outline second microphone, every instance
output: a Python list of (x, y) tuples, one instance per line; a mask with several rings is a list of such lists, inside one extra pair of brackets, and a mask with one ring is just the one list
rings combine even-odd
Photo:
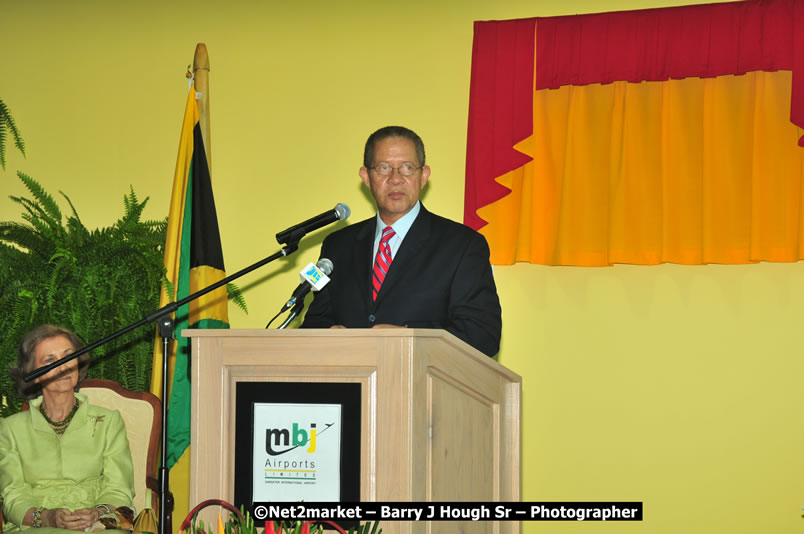
[(316, 264), (309, 263), (299, 274), (302, 281), (293, 292), (289, 300), (280, 308), (280, 313), (292, 308), (297, 302), (302, 301), (311, 290), (318, 291), (324, 287), (329, 281), (329, 276), (333, 271), (334, 267), (333, 262), (326, 258), (320, 258)]

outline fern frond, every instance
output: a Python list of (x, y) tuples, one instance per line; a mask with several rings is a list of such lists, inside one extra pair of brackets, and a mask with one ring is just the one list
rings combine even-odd
[(45, 214), (43, 209), (30, 199), (23, 197), (9, 196), (9, 199), (16, 203), (20, 204), (28, 213), (31, 216), (35, 218), (44, 218)]
[(40, 205), (26, 198), (10, 197), (21, 205), (27, 213), (21, 214), (21, 218), (29, 223), (33, 229), (43, 237), (55, 243), (60, 243), (63, 247), (66, 240), (67, 232), (60, 222), (48, 216)]
[(8, 221), (10, 222), (0, 222), (0, 242), (16, 248), (43, 255), (52, 253), (47, 245), (47, 241), (43, 239), (42, 235), (35, 231), (32, 227), (16, 222)]
[(245, 313), (248, 314), (247, 304), (246, 303), (241, 290), (236, 284), (230, 282), (226, 286), (228, 298), (232, 302)]
[(153, 228), (154, 228), (167, 225), (167, 216), (166, 218), (159, 220), (149, 220), (141, 221), (141, 224), (146, 227)]
[(5, 154), (5, 150), (6, 128), (10, 131), (14, 141), (15, 145), (25, 157), (25, 145), (20, 133), (16, 125), (9, 109), (5, 103), (0, 98), (0, 165), (4, 170), (6, 165)]
[(24, 204), (23, 205), (28, 212), (20, 215), (21, 218), (29, 223), (34, 229), (39, 234), (54, 242), (59, 242), (58, 232), (41, 217), (39, 217), (36, 213), (37, 206), (28, 206)]
[(5, 170), (6, 166), (5, 151), (5, 144), (6, 134), (5, 132), (6, 128), (5, 123), (2, 117), (0, 115), (0, 166)]
[(20, 133), (14, 122), (13, 118), (10, 114), (6, 116), (6, 121), (7, 125), (13, 136), (15, 145), (25, 158), (25, 145)]
[(69, 258), (62, 255), (57, 258), (55, 254), (48, 263), (52, 264), (53, 266), (48, 285), (44, 288), (45, 292), (45, 301), (46, 305), (50, 310), (58, 307), (57, 298), (61, 292), (65, 276), (61, 273), (73, 266), (73, 262)]
[(47, 215), (61, 224), (62, 216), (61, 211), (52, 196), (46, 192), (42, 186), (34, 179), (18, 170), (17, 175), (36, 200), (42, 207)]
[(60, 190), (59, 192), (64, 198), (67, 202), (71, 209), (72, 213), (71, 217), (67, 220), (74, 218), (82, 227), (84, 226), (80, 219), (80, 218), (71, 200), (64, 192)]
[(150, 197), (146, 197), (141, 203), (138, 199), (132, 185), (130, 187), (130, 192), (128, 195), (124, 195), (124, 204), (125, 212), (123, 217), (118, 222), (116, 226), (119, 228), (124, 229), (131, 228), (139, 226), (141, 216)]
[(176, 292), (175, 285), (163, 274), (161, 282), (163, 287), (163, 291), (165, 291), (170, 301), (176, 300)]
[(89, 237), (90, 233), (78, 219), (71, 216), (67, 221), (66, 233), (68, 238), (69, 248), (79, 250), (82, 248), (85, 242)]
[(138, 206), (138, 200), (135, 192), (132, 185), (130, 185), (130, 195), (124, 195), (124, 201), (126, 204), (126, 216), (130, 213), (134, 207)]

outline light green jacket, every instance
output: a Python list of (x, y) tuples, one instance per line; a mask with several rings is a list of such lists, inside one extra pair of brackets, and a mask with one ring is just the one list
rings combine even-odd
[(0, 492), (2, 496), (7, 532), (16, 531), (27, 511), (32, 507), (79, 509), (100, 504), (131, 507), (133, 495), (133, 466), (124, 423), (118, 411), (90, 405), (84, 395), (76, 393), (80, 406), (62, 437), (58, 437), (39, 411), (43, 397), (30, 401), (30, 409), (0, 420)]

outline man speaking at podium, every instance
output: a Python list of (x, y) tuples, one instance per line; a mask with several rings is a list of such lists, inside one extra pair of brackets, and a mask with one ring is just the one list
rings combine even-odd
[(366, 141), (363, 166), (358, 173), (371, 192), (378, 208), (376, 216), (330, 234), (323, 242), (320, 256), (331, 259), (335, 267), (329, 283), (314, 297), (301, 328), (344, 327), (348, 328), (399, 327), (444, 329), (491, 357), (498, 352), (501, 333), (501, 309), (489, 260), (489, 249), (484, 237), (471, 228), (428, 212), (418, 199), (430, 176), (422, 140), (415, 132), (404, 127), (388, 126), (373, 133)]

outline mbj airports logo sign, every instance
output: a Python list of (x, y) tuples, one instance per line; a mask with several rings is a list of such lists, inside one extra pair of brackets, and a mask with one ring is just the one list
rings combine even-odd
[[(266, 428), (266, 453), (271, 456), (278, 456), (297, 449), (297, 448), (307, 446), (306, 452), (310, 454), (314, 453), (316, 449), (317, 423), (310, 423), (310, 427), (308, 431), (300, 427), (299, 423), (294, 422), (291, 429), (280, 429)], [(328, 423), (322, 431), (328, 430), (335, 423)]]
[(258, 501), (339, 500), (340, 483), (341, 405), (310, 404), (257, 403), (254, 408), (253, 500)]

